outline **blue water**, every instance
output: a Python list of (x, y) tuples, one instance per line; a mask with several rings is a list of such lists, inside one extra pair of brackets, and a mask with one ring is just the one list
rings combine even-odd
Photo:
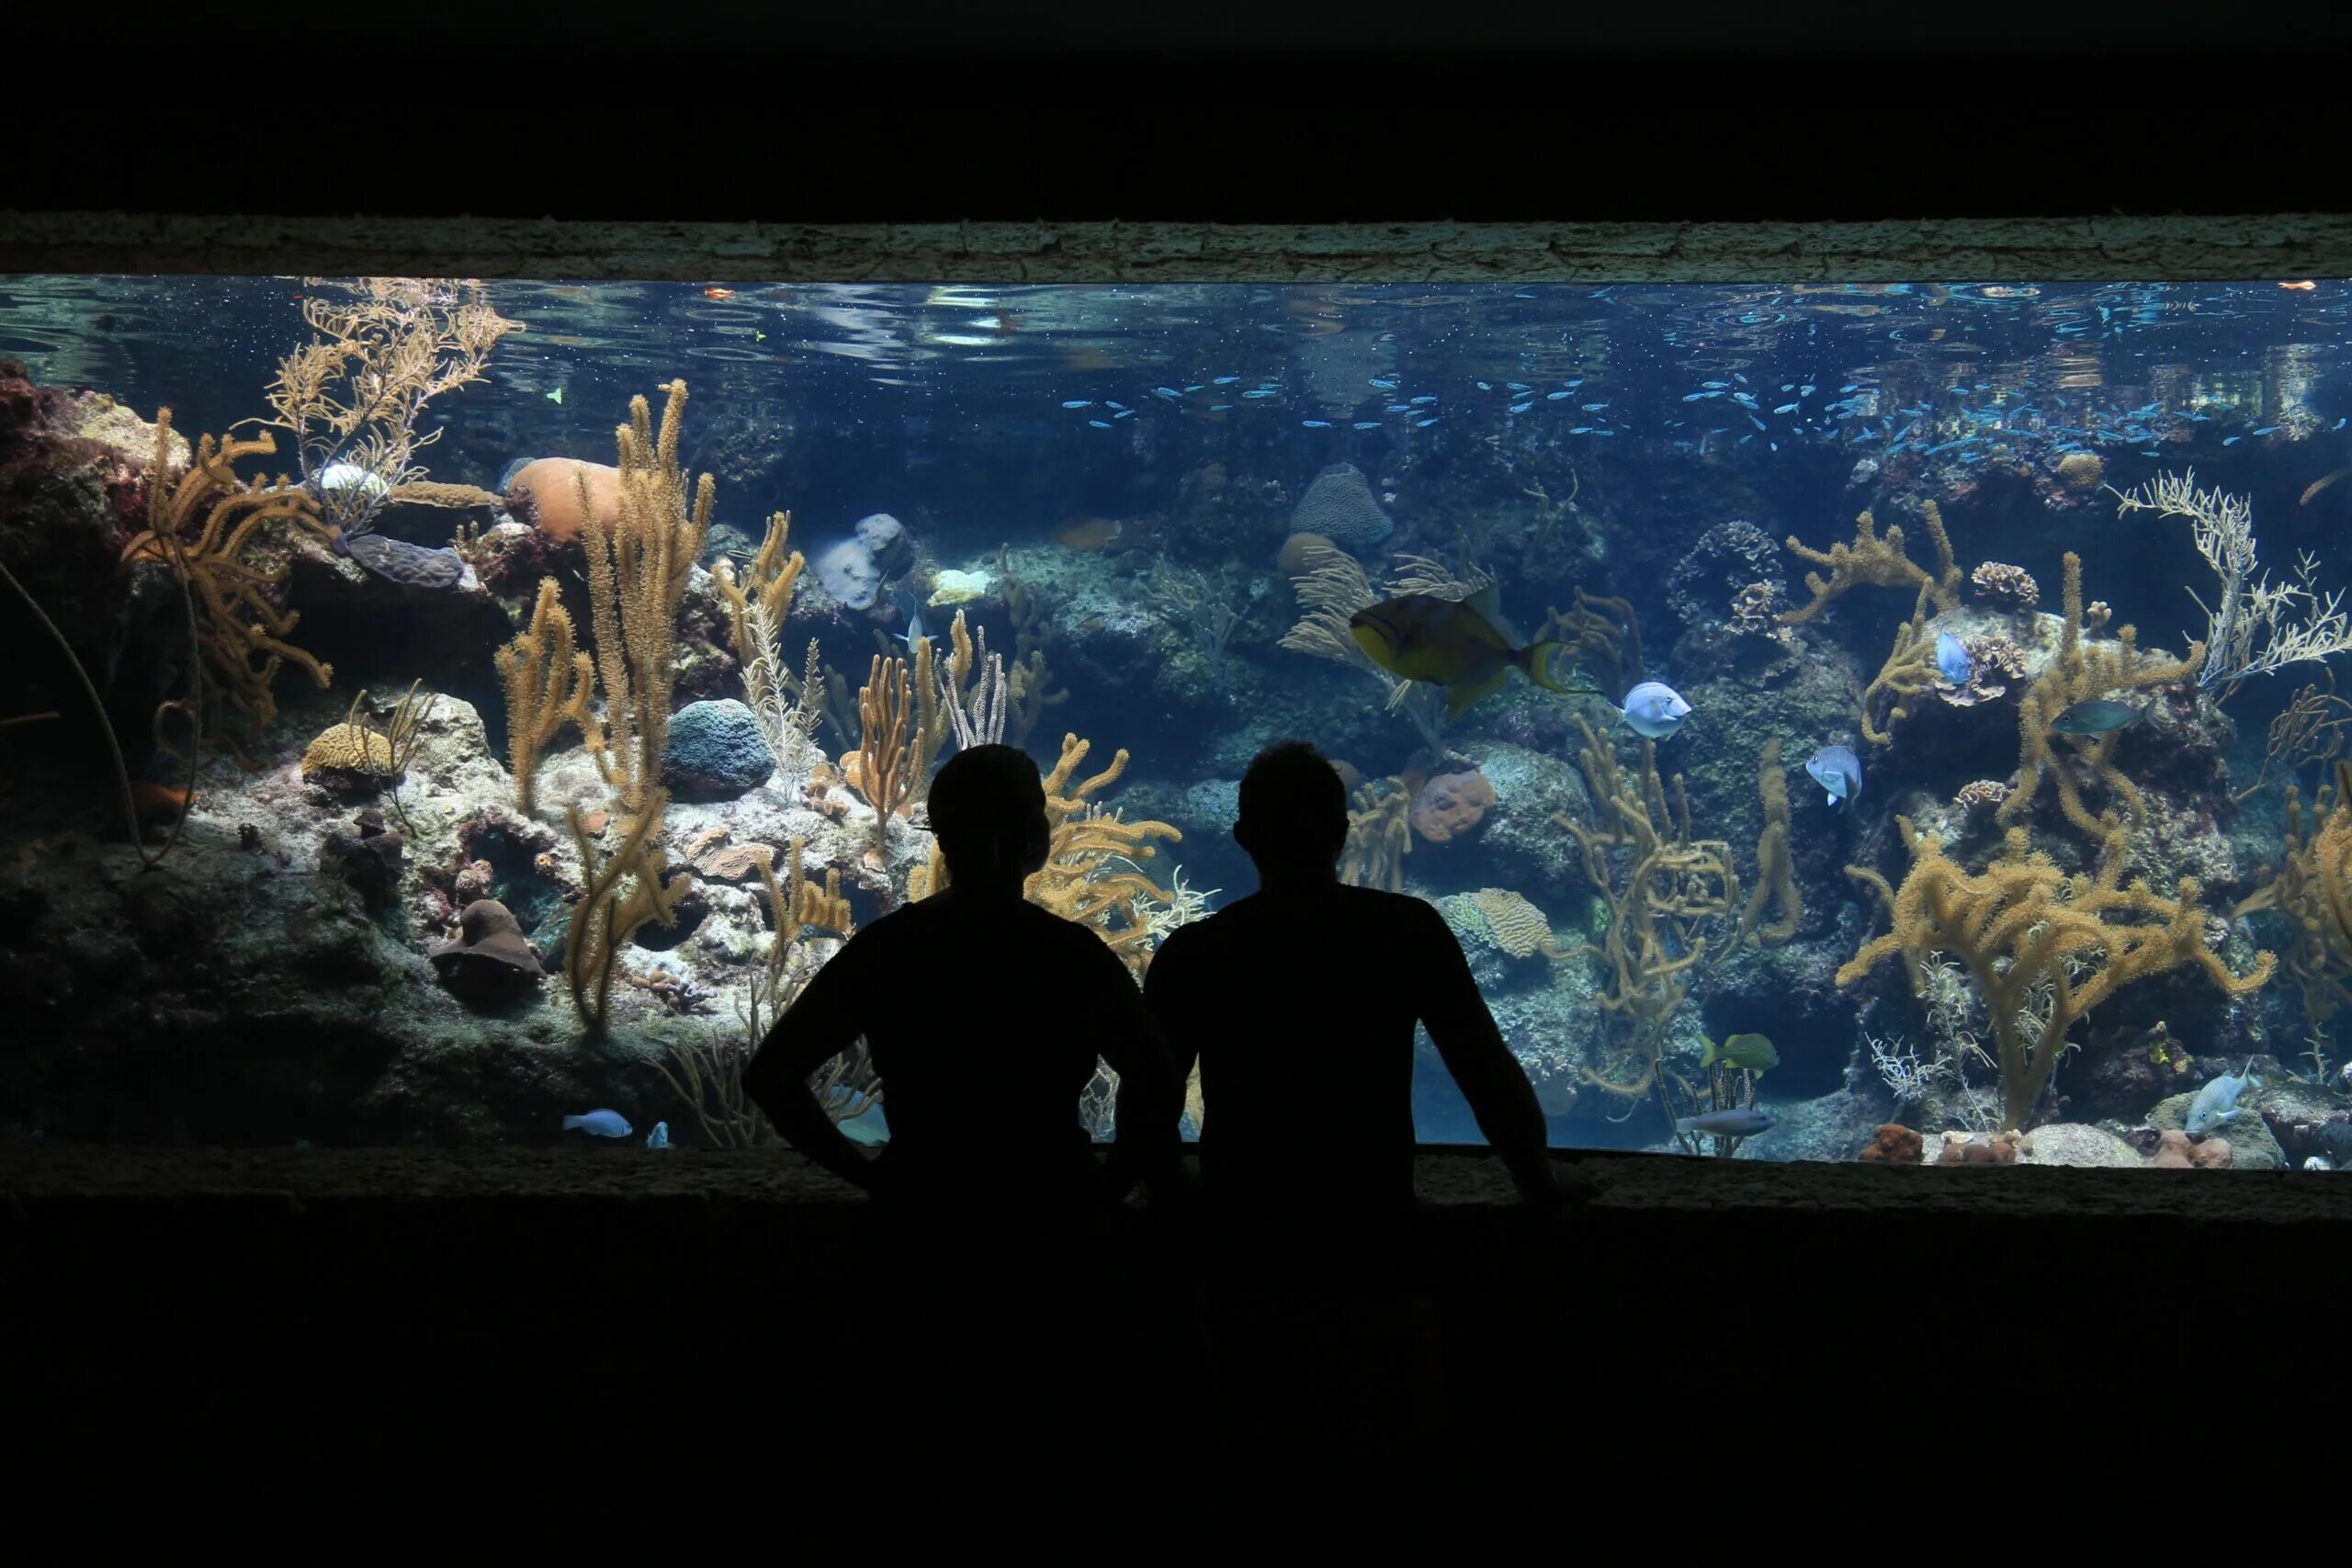
[[(1770, 636), (1730, 628), (1736, 591), (1770, 580), (1778, 613), (1804, 604), (1807, 565), (1780, 541), (1826, 551), (1869, 507), (1927, 560), (1922, 508), (1937, 503), (1963, 575), (1985, 560), (2024, 569), (2053, 613), (2067, 551), (2084, 558), (2086, 590), (2147, 646), (2180, 652), (2215, 592), (2187, 523), (2119, 512), (2118, 494), (2180, 472), (2250, 504), (2265, 568), (2330, 591), (2352, 583), (2352, 486), (2327, 478), (2352, 459), (2351, 287), (2341, 281), (1504, 286), (788, 287), (718, 279), (697, 285), (495, 282), (486, 299), (522, 328), (495, 345), (481, 380), (430, 400), (414, 459), (434, 481), (495, 489), (524, 458), (610, 460), (630, 400), (678, 377), (689, 385), (681, 459), (719, 486), (707, 563), (747, 557), (773, 511), (812, 558), (873, 513), (898, 518), (913, 546), (869, 608), (843, 609), (807, 576), (782, 639), (789, 669), (810, 637), (850, 687), (947, 570), (997, 581), (963, 608), (998, 652), (1042, 648), (1062, 699), (1019, 738), (1047, 766), (1067, 730), (1133, 761), (1102, 804), (1182, 828), (1148, 867), (1221, 904), (1251, 886), (1251, 868), (1220, 831), (1236, 778), (1260, 745), (1300, 733), (1347, 761), (1377, 800), (1477, 771), (1498, 796), (1487, 818), (1453, 839), (1414, 828), (1400, 885), (1448, 911), (1562, 1143), (1658, 1147), (1711, 1087), (1694, 1066), (1702, 1038), (1769, 1033), (1781, 1057), (1752, 1087), (1782, 1123), (1745, 1153), (1841, 1157), (1877, 1120), (1922, 1119), (1871, 1064), (1871, 1039), (1953, 1059), (1928, 1122), (1966, 1128), (1997, 1072), (1953, 1047), (1892, 965), (1844, 987), (1829, 976), (1885, 919), (1840, 868), (1905, 869), (1894, 822), (2017, 768), (2018, 687), (1977, 706), (1926, 697), (1884, 749), (1860, 743), (1861, 694), (1911, 607), (1910, 591), (1859, 588), (1816, 622)], [(1505, 637), (1520, 641), (1583, 592), (1625, 600), (1642, 637), (1641, 673), (1693, 696), (1692, 722), (1654, 751), (1663, 790), (1683, 778), (1696, 837), (1729, 842), (1744, 895), (1756, 880), (1758, 746), (1781, 740), (1804, 922), (1788, 945), (1706, 960), (1667, 1032), (1662, 1087), (1614, 1093), (1640, 1077), (1592, 999), (1602, 910), (1550, 812), (1579, 795), (1578, 714), (1637, 772), (1642, 748), (1596, 700), (1539, 692), (1518, 676), (1437, 732), (1388, 707), (1380, 675), (1282, 645), (1303, 611), (1283, 551), (1307, 486), (1338, 465), (1354, 469), (1387, 531), (1344, 544), (1376, 588), (1413, 558), (1497, 581)], [(44, 384), (99, 389), (192, 434), (254, 421), (322, 284), (290, 278), (0, 279), (0, 349)], [(2333, 682), (2315, 660), (2229, 691), (2184, 697), (2179, 720), (2133, 730), (2116, 750), (2166, 822), (2135, 869), (2161, 886), (2194, 873), (2216, 909), (2250, 896), (2278, 849), (2287, 781), (2309, 802), (2328, 754), (2310, 750), (2264, 772), (2266, 729), (2297, 691)], [(2037, 1118), (2134, 1127), (2230, 1054), (2272, 1049), (2285, 1069), (2314, 1021), (2287, 976), (2237, 1003), (2181, 975), (2126, 989), (2084, 1021)], [(504, 705), (485, 657), (419, 646), (426, 624), (375, 611), (308, 627), (346, 686), (398, 690), (414, 678), (475, 706), (497, 746)], [(1521, 895), (1555, 936), (1555, 956), (1508, 958), (1464, 901), (1486, 890)], [(1414, 1086), (1424, 1140), (1475, 1140), (1476, 1123), (1427, 1051)], [(1832, 810), (1803, 763), (1830, 741), (1856, 745), (1869, 781), (1856, 802)], [(2188, 1033), (2191, 1069), (2152, 1077), (2125, 1061), (2159, 1018)], [(450, 514), (395, 507), (379, 532), (426, 549), (449, 543)], [(2266, 916), (2229, 929), (2232, 967), (2290, 938)], [(724, 1019), (742, 975), (706, 953), (701, 975)], [(2040, 816), (2032, 830), (2072, 866), (2097, 851)], [(1003, 596), (1008, 574), (1037, 596), (1045, 634)], [(742, 694), (728, 655), (693, 694)], [(528, 580), (498, 593), (511, 624), (528, 611)], [(1204, 632), (1202, 603), (1230, 614), (1223, 637)], [(2299, 1066), (2316, 1081), (2336, 1064), (2332, 1046)], [(850, 876), (863, 920), (882, 900)], [(934, 639), (956, 606), (924, 609)], [(631, 1115), (662, 1115), (656, 1086)]]

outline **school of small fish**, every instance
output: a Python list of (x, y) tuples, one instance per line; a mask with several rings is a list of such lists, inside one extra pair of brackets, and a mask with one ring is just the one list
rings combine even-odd
[[(1626, 352), (1624, 363), (1546, 378), (1532, 372), (1549, 358), (1541, 342), (1499, 338), (1523, 373), (1453, 376), (1424, 389), (1403, 370), (1365, 378), (1356, 407), (1336, 407), (1328, 388), (1296, 388), (1281, 374), (1221, 373), (1145, 387), (1126, 404), (1103, 395), (1059, 398), (1061, 410), (1085, 416), (1080, 428), (1110, 429), (1154, 402), (1182, 414), (1222, 417), (1253, 408), (1287, 415), (1297, 428), (1358, 438), (1451, 427), (1500, 439), (1639, 440), (1702, 457), (1740, 446), (1833, 446), (1884, 461), (1908, 452), (1962, 468), (1999, 457), (2044, 466), (2071, 453), (2123, 450), (2162, 458), (2209, 426), (2229, 431), (2220, 445), (2345, 431), (2352, 417), (2300, 410), (2291, 421), (2265, 416), (2259, 377), (2198, 378), (2137, 402), (2138, 384), (2088, 373), (2055, 355), (1915, 360), (1899, 357), (1924, 342), (1944, 346), (1998, 342), (2002, 325), (2023, 325), (2037, 341), (2146, 358), (2188, 321), (2211, 321), (2267, 305), (2302, 311), (2315, 281), (2259, 286), (2102, 285), (2063, 295), (2030, 285), (1853, 285), (1840, 290), (1781, 290), (1673, 311), (1647, 353)], [(1607, 310), (1612, 337), (1625, 310), (1610, 288), (1588, 291), (1517, 289), (1511, 299), (1552, 301), (1573, 321)], [(1719, 344), (1729, 337), (1757, 346), (1730, 364)], [(1930, 325), (1928, 307), (1970, 312), (1947, 325)], [(1768, 358), (1785, 367), (1778, 376), (1758, 371)], [(1679, 365), (1693, 380), (1660, 379)]]

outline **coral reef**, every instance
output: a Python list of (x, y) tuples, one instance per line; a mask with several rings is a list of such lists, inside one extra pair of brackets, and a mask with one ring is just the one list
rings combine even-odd
[(1855, 540), (1850, 544), (1833, 543), (1826, 552), (1813, 549), (1792, 536), (1786, 540), (1787, 547), (1804, 560), (1831, 569), (1828, 580), (1808, 570), (1804, 581), (1813, 596), (1807, 604), (1782, 615), (1782, 624), (1793, 626), (1811, 622), (1837, 599), (1858, 585), (1917, 589), (1917, 597), (1912, 619), (1915, 624), (1924, 624), (1929, 604), (1941, 613), (1959, 606), (1960, 575), (1939, 509), (1931, 502), (1923, 506), (1921, 523), (1936, 552), (1937, 567), (1932, 574), (1907, 558), (1902, 527), (1891, 524), (1881, 536), (1871, 512), (1865, 511), (1857, 517)]
[(1970, 576), (1979, 598), (1997, 608), (2015, 614), (2032, 611), (2039, 604), (2039, 587), (2032, 576), (2021, 568), (1996, 561), (1985, 561), (1978, 565)]
[(175, 488), (162, 481), (169, 462), (169, 410), (159, 411), (146, 527), (123, 547), (123, 562), (161, 561), (170, 568), (189, 597), (190, 629), (203, 655), (200, 666), (189, 671), (194, 689), (179, 706), (194, 719), (196, 743), (215, 742), (242, 759), (248, 755), (226, 727), (227, 709), (244, 719), (247, 742), (256, 742), (277, 711), (272, 689), (278, 670), (290, 660), (325, 688), (333, 670), (286, 640), (300, 618), (276, 600), (288, 570), (278, 540), (287, 531), (331, 532), (308, 493), (288, 486), (248, 487), (237, 479), (232, 464), (246, 456), (274, 454), (275, 443), (266, 432), (251, 441), (199, 440), (192, 464)]
[(2285, 791), (2284, 852), (2256, 890), (2233, 908), (2238, 918), (2270, 910), (2285, 919), (2293, 936), (2286, 950), (2286, 968), (2301, 993), (2304, 1018), (2315, 1030), (2325, 1026), (2352, 998), (2352, 764), (2338, 761), (2332, 787), (2324, 787), (2307, 816), (2294, 785)]
[(1067, 733), (1057, 761), (1044, 781), (1051, 835), (1046, 864), (1024, 883), (1025, 897), (1065, 919), (1091, 926), (1139, 978), (1159, 938), (1170, 928), (1167, 916), (1180, 908), (1176, 888), (1161, 888), (1141, 871), (1139, 863), (1155, 856), (1154, 840), (1176, 841), (1182, 833), (1166, 822), (1148, 819), (1127, 822), (1091, 798), (1118, 781), (1129, 761), (1129, 752), (1121, 748), (1105, 769), (1073, 784), (1072, 777), (1091, 750), (1091, 742)]
[(560, 586), (552, 578), (541, 580), (528, 626), (495, 655), (495, 663), (504, 683), (508, 719), (509, 763), (515, 784), (517, 809), (527, 816), (534, 810), (538, 759), (566, 724), (578, 724), (585, 732), (594, 722), (586, 706), (594, 684), (594, 662), (590, 653), (575, 650), (573, 622), (561, 603)]
[(1376, 887), (1394, 892), (1403, 890), (1403, 858), (1411, 852), (1412, 841), (1409, 820), (1413, 794), (1402, 778), (1367, 782), (1356, 790), (1349, 815), (1349, 830), (1340, 869), (1340, 879), (1351, 886)]
[(1966, 966), (1992, 1023), (2007, 1127), (2026, 1127), (2065, 1049), (2068, 1028), (2123, 987), (2174, 968), (2193, 964), (2230, 996), (2249, 995), (2267, 981), (2276, 960), (2265, 951), (2244, 976), (2235, 974), (2208, 947), (2197, 882), (2185, 876), (2169, 900), (2153, 891), (2143, 878), (2122, 884), (2126, 856), (2120, 828), (2110, 829), (2098, 874), (2067, 875), (2030, 845), (2025, 829), (2010, 829), (2002, 852), (1981, 871), (1971, 873), (1944, 854), (1941, 840), (1898, 815), (1896, 822), (1912, 864), (1889, 899), (1894, 929), (1868, 942), (1837, 974), (1839, 986), (1853, 986), (1886, 958), (1901, 955), (1915, 972), (1930, 953), (1951, 953)]
[(2192, 643), (2186, 658), (2177, 661), (2139, 650), (2133, 626), (2120, 627), (2113, 643), (2103, 646), (2090, 638), (2084, 622), (2080, 556), (2069, 550), (2063, 558), (2062, 622), (2058, 652), (2027, 691), (2019, 708), (2019, 762), (2011, 791), (1999, 807), (1998, 819), (2005, 825), (2025, 820), (2045, 778), (2052, 784), (2067, 821), (2093, 839), (2105, 839), (2114, 819), (2111, 809), (2095, 817), (2086, 807), (2070, 762), (2078, 761), (2121, 803), (2134, 822), (2146, 818), (2146, 802), (2142, 791), (2113, 764), (2123, 729), (2077, 738), (2070, 757), (2060, 754), (2055, 722), (2073, 704), (2117, 693), (2153, 692), (2185, 682), (2203, 662), (2204, 644)]
[(315, 335), (283, 359), (266, 394), (276, 426), (291, 433), (302, 479), (328, 525), (346, 540), (366, 535), (396, 496), (444, 504), (450, 497), (421, 483), (426, 478), (414, 455), (438, 439), (441, 430), (423, 428), (424, 409), (435, 398), (481, 379), (489, 355), (502, 337), (520, 328), (492, 310), (480, 283), (368, 276), (346, 284), (332, 279), (304, 279), (303, 316)]

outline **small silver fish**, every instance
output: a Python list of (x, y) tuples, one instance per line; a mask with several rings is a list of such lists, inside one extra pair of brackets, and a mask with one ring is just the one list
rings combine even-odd
[(1762, 1110), (1734, 1110), (1715, 1111), (1704, 1115), (1679, 1118), (1676, 1123), (1678, 1133), (1729, 1137), (1747, 1137), (1767, 1131), (1775, 1124), (1775, 1118)]

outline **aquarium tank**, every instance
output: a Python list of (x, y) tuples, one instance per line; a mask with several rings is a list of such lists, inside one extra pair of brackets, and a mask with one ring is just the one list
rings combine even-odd
[[(1255, 886), (1231, 835), (1239, 776), (1265, 746), (1303, 738), (1328, 755), (1351, 802), (1343, 877), (1430, 902), (1454, 934), (1560, 1145), (1741, 1158), (2250, 1168), (2352, 1167), (2352, 704), (2335, 670), (2352, 645), (2352, 372), (2346, 280), (1561, 286), (835, 286), (278, 277), (0, 277), (0, 1136), (14, 1141), (344, 1145), (578, 1143), (648, 1159), (775, 1141), (741, 1081), (762, 1033), (855, 931), (943, 886), (924, 794), (943, 760), (984, 740), (1025, 748), (1046, 775), (1053, 850), (1029, 897), (1092, 929), (1139, 978), (1166, 936)], [(853, 1052), (817, 1087), (854, 1138), (888, 1139), (888, 1087)], [(1424, 1048), (1414, 1110), (1425, 1143), (1476, 1142), (1468, 1110)], [(1117, 1088), (1106, 1069), (1073, 1113), (1104, 1129)]]

